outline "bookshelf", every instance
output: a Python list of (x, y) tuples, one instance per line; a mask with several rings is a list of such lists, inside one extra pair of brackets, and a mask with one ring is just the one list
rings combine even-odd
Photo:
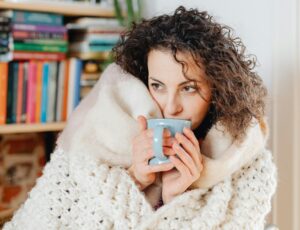
[(33, 0), (27, 1), (4, 1), (0, 1), (0, 9), (5, 9), (26, 10), (42, 12), (55, 13), (61, 14), (67, 16), (80, 16), (103, 17), (110, 17), (108, 18), (116, 17), (113, 10), (104, 9), (100, 6), (90, 4), (77, 2), (77, 3), (62, 2), (56, 1), (31, 1)]
[[(85, 17), (91, 17), (114, 18), (115, 14), (113, 10), (106, 9), (101, 6), (94, 4), (83, 2), (65, 2), (46, 0), (48, 1), (26, 0), (19, 1), (13, 0), (0, 0), (0, 10), (26, 10), (40, 12), (61, 14), (67, 17), (72, 17), (76, 16)], [(66, 122), (55, 122), (51, 123), (21, 124), (8, 124), (0, 125), (0, 135), (11, 134), (16, 134), (38, 132), (49, 132), (62, 131), (66, 124)], [(89, 59), (93, 58), (95, 59), (104, 60), (108, 58), (109, 54), (108, 52), (104, 52), (96, 56), (83, 56), (77, 55), (82, 59)]]
[(9, 134), (23, 133), (38, 132), (42, 132), (61, 131), (66, 126), (66, 122), (53, 122), (55, 123), (51, 123), (39, 124), (41, 123), (33, 124), (14, 124), (0, 125), (0, 135)]
[[(69, 104), (69, 98), (78, 98), (74, 95), (81, 95), (79, 90), (74, 90), (75, 80), (65, 80), (72, 76), (76, 76), (76, 83), (83, 79), (86, 85), (82, 86), (85, 90), (92, 86), (88, 84), (96, 80), (95, 76), (99, 76), (97, 71), (93, 72), (98, 62), (104, 62), (110, 57), (110, 51), (104, 50), (100, 52), (75, 52), (71, 53), (55, 52), (47, 58), (41, 54), (33, 57), (38, 60), (28, 63), (28, 56), (16, 62), (10, 62), (11, 65), (7, 64), (6, 69), (0, 67), (0, 73), (10, 73), (10, 78), (6, 78), (7, 82), (2, 85), (8, 84), (8, 79), (13, 79), (10, 84), (13, 82), (14, 87), (9, 88), (11, 92), (19, 92), (13, 96), (23, 103), (17, 103), (12, 106), (16, 108), (13, 113), (17, 115), (18, 118), (11, 122), (5, 122), (10, 124), (0, 124), (0, 183), (5, 182), (0, 190), (0, 230), (3, 223), (7, 221), (11, 218), (13, 213), (23, 201), (22, 192), (27, 191), (30, 187), (24, 183), (12, 183), (3, 177), (9, 170), (14, 172), (10, 177), (16, 177), (20, 170), (27, 165), (30, 165), (30, 175), (34, 175), (29, 181), (32, 186), (34, 183), (34, 176), (38, 177), (45, 163), (50, 160), (50, 156), (54, 148), (58, 133), (64, 129), (66, 125), (65, 121), (72, 110), (72, 103)], [(0, 0), (0, 10), (20, 10), (37, 12), (42, 13), (52, 13), (64, 16), (60, 23), (65, 25), (72, 21), (81, 17), (94, 18), (104, 18), (105, 23), (111, 18), (115, 18), (114, 10), (105, 8), (96, 4), (81, 2), (64, 2), (48, 0)], [(30, 99), (39, 105), (44, 104), (43, 100), (47, 100), (49, 106), (42, 106), (38, 109), (32, 109), (35, 105), (30, 107), (30, 115), (35, 114), (32, 120), (28, 114), (29, 109), (26, 109), (26, 120), (20, 115), (24, 115), (24, 108), (28, 106), (29, 96), (30, 94)], [(26, 91), (29, 87), (29, 82), (34, 82), (30, 76), (36, 75), (35, 79), (34, 93), (25, 93), (30, 91)], [(83, 62), (88, 63), (86, 66), (91, 72), (77, 71)], [(56, 81), (55, 88), (58, 84), (63, 86), (57, 90), (53, 90), (51, 79)], [(53, 110), (54, 101), (56, 103), (54, 107), (62, 109), (50, 114), (44, 111)], [(8, 66), (15, 66), (18, 62), (18, 72), (13, 72)], [(43, 93), (45, 89), (50, 90), (45, 94), (50, 95), (57, 94), (57, 97), (52, 96), (46, 97)], [(54, 53), (62, 53), (65, 55), (60, 60)], [(69, 36), (59, 36), (58, 40), (68, 39)], [(48, 76), (46, 82), (42, 82), (44, 74)], [(57, 73), (57, 78), (53, 77), (53, 73)], [(31, 74), (29, 74), (30, 65), (32, 67)], [(46, 113), (49, 119), (43, 118)], [(95, 62), (89, 62), (90, 59), (95, 60)], [(61, 62), (58, 64), (53, 65), (54, 62)], [(0, 100), (1, 98), (1, 86), (0, 88)], [(23, 104), (25, 97), (27, 102)], [(1, 74), (0, 75), (0, 87), (1, 85)], [(84, 90), (86, 94), (90, 91)], [(39, 83), (39, 88), (35, 87)], [(0, 113), (1, 111), (1, 101), (0, 103)], [(43, 84), (48, 81), (46, 86)], [(58, 27), (63, 26), (55, 24)], [(66, 95), (65, 90), (69, 92)], [(34, 55), (34, 51), (30, 51)], [(78, 62), (79, 58), (82, 62)], [(72, 37), (77, 37), (77, 34)]]

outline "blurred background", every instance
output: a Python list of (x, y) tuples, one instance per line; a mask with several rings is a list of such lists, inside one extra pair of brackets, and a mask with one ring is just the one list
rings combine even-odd
[(148, 18), (165, 13), (172, 13), (180, 5), (190, 8), (197, 8), (201, 11), (207, 11), (219, 22), (233, 28), (236, 36), (241, 38), (247, 49), (247, 53), (256, 55), (258, 62), (257, 71), (264, 81), (269, 91), (267, 116), (270, 128), (268, 147), (272, 151), (278, 170), (278, 189), (272, 203), (272, 210), (268, 217), (267, 221), (276, 225), (281, 229), (300, 230), (300, 182), (299, 130), (300, 126), (300, 82), (299, 78), (300, 32), (300, 5), (297, 0), (254, 0), (250, 1), (232, 0), (223, 1), (217, 0), (135, 0), (131, 1), (119, 0), (0, 0), (0, 225), (11, 217), (12, 213), (26, 198), (27, 193), (40, 175), (53, 150), (57, 136), (64, 127), (69, 116), (82, 98), (86, 96), (100, 77), (101, 73), (112, 60), (110, 54), (120, 35), (132, 21), (143, 17)]

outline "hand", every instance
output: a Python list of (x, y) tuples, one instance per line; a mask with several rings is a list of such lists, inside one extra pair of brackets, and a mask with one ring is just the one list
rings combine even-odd
[(176, 140), (172, 147), (175, 152), (176, 152), (178, 157), (174, 156), (170, 156), (170, 161), (174, 164), (175, 168), (169, 171), (162, 173), (162, 196), (164, 203), (168, 203), (176, 196), (181, 194), (186, 191), (188, 187), (200, 177), (201, 172), (203, 169), (202, 158), (199, 143), (191, 129), (185, 128), (182, 134), (178, 133), (177, 132), (175, 136)]
[[(128, 171), (131, 176), (135, 181), (141, 190), (143, 190), (154, 182), (156, 177), (156, 172), (168, 171), (174, 167), (173, 163), (169, 163), (158, 165), (148, 165), (148, 161), (154, 156), (153, 147), (153, 129), (147, 129), (147, 122), (145, 117), (139, 115), (138, 120), (140, 131), (138, 135), (133, 139), (132, 146), (132, 164)], [(175, 155), (175, 153), (171, 147), (174, 142), (174, 138), (172, 138), (169, 130), (165, 128), (163, 135), (164, 140), (163, 141), (163, 150), (166, 155)]]

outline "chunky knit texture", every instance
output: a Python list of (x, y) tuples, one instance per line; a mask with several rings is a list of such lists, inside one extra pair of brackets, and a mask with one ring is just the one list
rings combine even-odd
[(265, 215), (270, 211), (270, 199), (276, 187), (275, 168), (272, 162), (270, 152), (265, 151), (258, 155), (255, 159), (228, 178), (209, 189), (195, 189), (186, 192), (158, 210), (154, 211), (144, 195), (133, 182), (126, 170), (120, 167), (112, 167), (106, 164), (96, 161), (85, 153), (70, 162), (67, 155), (61, 149), (57, 149), (52, 155), (51, 162), (45, 167), (43, 176), (39, 179), (35, 188), (31, 191), (28, 199), (14, 216), (12, 221), (4, 226), (4, 230), (12, 229), (16, 230), (61, 229), (165, 229), (263, 229)]
[(51, 161), (46, 165), (42, 176), (38, 179), (37, 184), (31, 191), (27, 200), (15, 214), (12, 220), (4, 226), (4, 230), (67, 229), (206, 229), (263, 229), (265, 216), (270, 211), (271, 198), (276, 188), (276, 168), (272, 161), (272, 154), (264, 148), (266, 139), (263, 134), (261, 126), (254, 120), (247, 130), (247, 134), (242, 144), (236, 144), (227, 132), (218, 123), (213, 126), (200, 146), (204, 162), (204, 168), (199, 179), (188, 190), (157, 210), (153, 208), (161, 198), (161, 185), (159, 179), (142, 193), (139, 189), (126, 170), (131, 165), (131, 140), (138, 131), (137, 116), (141, 114), (148, 118), (161, 116), (160, 112), (151, 98), (147, 89), (140, 81), (125, 73), (117, 65), (111, 65), (103, 74), (101, 80), (90, 95), (81, 103), (70, 119), (66, 128), (60, 136), (55, 151), (51, 156)]

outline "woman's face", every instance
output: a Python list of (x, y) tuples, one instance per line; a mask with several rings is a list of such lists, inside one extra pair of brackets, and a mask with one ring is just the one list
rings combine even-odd
[[(192, 121), (192, 129), (196, 128), (200, 125), (208, 111), (211, 99), (211, 91), (209, 85), (204, 79), (205, 74), (204, 70), (199, 68), (193, 60), (192, 56), (184, 53), (177, 53), (177, 60), (188, 63), (188, 69), (185, 75), (191, 80), (186, 79), (182, 71), (182, 65), (177, 62), (170, 51), (153, 50), (148, 53), (148, 70), (149, 74), (148, 79), (148, 86), (151, 95), (158, 105), (162, 113), (164, 118), (188, 119)], [(196, 80), (196, 89), (193, 80)]]

